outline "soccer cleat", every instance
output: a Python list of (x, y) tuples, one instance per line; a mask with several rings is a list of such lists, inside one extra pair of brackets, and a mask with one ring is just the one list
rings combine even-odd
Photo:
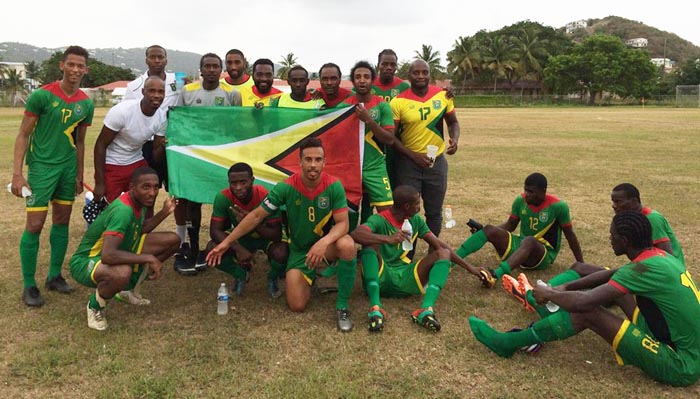
[(268, 279), (267, 289), (268, 295), (273, 299), (279, 298), (282, 294), (282, 293), (278, 285), (278, 282), (276, 278), (275, 279), (269, 280)]
[(483, 229), (483, 225), (477, 221), (473, 219), (470, 218), (466, 223), (470, 230), (472, 234), (477, 232)]
[[(519, 349), (529, 354), (534, 354), (541, 350), (543, 343), (536, 343), (531, 345), (522, 347)], [(522, 331), (522, 329), (516, 327), (508, 331), (509, 332), (515, 332)], [(534, 323), (533, 321), (527, 328), (531, 328)]]
[(411, 317), (414, 322), (429, 330), (433, 332), (440, 332), (441, 326), (433, 311), (432, 307), (425, 309), (417, 309), (411, 313)]
[(184, 243), (180, 248), (179, 252), (175, 256), (174, 264), (173, 264), (175, 271), (182, 275), (194, 275), (198, 272), (195, 266), (195, 261), (196, 260), (192, 259), (190, 248), (188, 243)]
[(337, 327), (339, 331), (344, 332), (350, 332), (353, 328), (353, 323), (351, 319), (351, 312), (347, 309), (337, 309), (336, 313), (337, 319)]
[(234, 284), (234, 292), (236, 296), (242, 296), (246, 285), (247, 279), (235, 279)]
[(533, 290), (533, 286), (529, 283), (528, 279), (525, 273), (520, 273), (517, 279), (521, 287), (523, 288), (524, 292), (530, 291)]
[(369, 321), (368, 324), (368, 328), (370, 332), (381, 332), (384, 327), (384, 320), (387, 316), (385, 310), (376, 305), (371, 307), (368, 314)]
[(502, 285), (505, 291), (512, 295), (515, 299), (519, 301), (528, 312), (534, 313), (535, 311), (534, 307), (527, 302), (526, 292), (526, 288), (520, 282), (520, 276), (517, 280), (509, 275), (504, 275), (502, 278)]
[(196, 271), (200, 272), (208, 269), (208, 266), (206, 260), (206, 252), (204, 251), (198, 251), (198, 253), (196, 257), (195, 266)]
[(139, 306), (143, 306), (150, 305), (151, 301), (132, 291), (121, 291), (115, 295), (115, 299), (119, 301), (133, 305)]
[(483, 287), (488, 288), (492, 288), (496, 285), (497, 281), (497, 278), (493, 270), (488, 269), (484, 269), (482, 268), (479, 272), (479, 278), (481, 282)]
[(104, 309), (99, 310), (91, 309), (88, 303), (87, 308), (87, 319), (88, 327), (99, 331), (103, 331), (107, 329), (108, 325), (107, 321), (104, 314)]
[(24, 288), (23, 293), (23, 300), (26, 305), (30, 307), (40, 307), (44, 305), (44, 301), (40, 294), (39, 289), (35, 286)]
[(45, 281), (45, 288), (49, 290), (54, 290), (60, 293), (68, 294), (72, 292), (73, 288), (69, 285), (63, 277), (59, 274), (50, 280)]

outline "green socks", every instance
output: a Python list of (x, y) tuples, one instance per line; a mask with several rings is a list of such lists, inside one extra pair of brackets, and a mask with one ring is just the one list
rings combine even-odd
[(233, 276), (235, 279), (239, 280), (243, 279), (244, 281), (247, 277), (247, 271), (241, 267), (233, 261), (233, 256), (226, 256), (221, 259), (221, 263), (215, 267), (218, 269), (228, 274)]
[(268, 257), (270, 266), (267, 276), (268, 281), (272, 280), (276, 280), (283, 277), (286, 272), (286, 264), (279, 263)]
[(47, 280), (49, 280), (61, 274), (61, 271), (68, 245), (69, 233), (68, 225), (61, 225), (53, 224), (50, 233), (50, 262)]
[(36, 286), (36, 282), (35, 277), (39, 244), (40, 233), (31, 233), (25, 230), (21, 236), (19, 250), (20, 248), (20, 256), (23, 281), (23, 286), (24, 288)]
[(423, 310), (433, 306), (446, 282), (450, 271), (450, 260), (437, 260), (429, 272), (429, 277), (427, 286), (421, 307)]
[(556, 286), (580, 279), (581, 277), (577, 272), (571, 269), (566, 270), (566, 271), (555, 276), (547, 282), (552, 286)]
[(379, 270), (379, 263), (377, 254), (374, 250), (368, 249), (363, 249), (360, 253), (360, 258), (361, 258), (366, 291), (369, 298), (369, 302), (370, 308), (376, 305), (382, 307), (380, 299), (380, 291), (378, 282)]
[(503, 275), (511, 273), (511, 269), (509, 265), (506, 261), (503, 261), (494, 271), (495, 274), (497, 279), (500, 279)]
[(336, 303), (336, 309), (349, 309), (349, 304), (348, 302), (352, 292), (355, 280), (357, 264), (357, 259), (353, 258), (352, 260), (347, 260), (339, 259), (337, 265), (337, 269), (338, 291)]
[(99, 296), (97, 289), (90, 295), (88, 306), (92, 309), (96, 310), (100, 310), (105, 308), (107, 304), (107, 301)]
[(487, 243), (487, 238), (483, 230), (480, 230), (472, 235), (465, 241), (463, 242), (459, 248), (455, 251), (460, 258), (463, 258), (477, 251), (483, 247)]

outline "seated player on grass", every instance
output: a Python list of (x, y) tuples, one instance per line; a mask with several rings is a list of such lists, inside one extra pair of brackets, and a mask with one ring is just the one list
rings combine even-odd
[[(434, 332), (440, 331), (441, 326), (433, 310), (433, 306), (446, 282), (450, 271), (451, 260), (478, 276), (478, 270), (465, 262), (445, 243), (436, 237), (429, 229), (424, 219), (418, 214), (420, 210), (420, 194), (413, 186), (404, 185), (398, 187), (393, 191), (394, 203), (391, 207), (369, 217), (367, 221), (350, 234), (356, 242), (363, 245), (361, 255), (364, 286), (370, 301), (369, 323), (368, 327), (371, 332), (377, 332), (383, 329), (386, 314), (379, 297), (403, 297), (413, 295), (424, 295), (423, 301), (420, 307), (411, 313), (412, 321)], [(409, 250), (402, 250), (402, 242), (409, 239), (414, 245), (418, 237), (427, 242), (432, 250), (425, 258), (413, 262), (408, 256)], [(411, 223), (413, 236), (401, 230), (405, 218)]]
[[(695, 383), (700, 377), (700, 292), (683, 264), (676, 258), (653, 246), (650, 222), (641, 212), (623, 211), (614, 216), (610, 229), (610, 242), (616, 256), (626, 255), (630, 262), (617, 269), (600, 271), (558, 287), (535, 287), (534, 296), (538, 303), (554, 302), (563, 309), (545, 317), (526, 329), (514, 332), (498, 332), (481, 319), (471, 315), (469, 322), (473, 333), (478, 340), (501, 357), (511, 357), (518, 348), (536, 343), (567, 339), (585, 329), (591, 330), (611, 344), (619, 365), (630, 364), (637, 366), (657, 381), (676, 386), (685, 386)], [(619, 304), (627, 318), (622, 318), (603, 306), (614, 301)]]
[(143, 166), (132, 173), (128, 192), (121, 195), (106, 208), (89, 227), (70, 262), (70, 270), (74, 279), (81, 284), (95, 289), (87, 305), (87, 315), (88, 327), (101, 331), (107, 328), (108, 324), (104, 314), (108, 301), (120, 292), (137, 297), (126, 299), (127, 302), (145, 305), (151, 302), (131, 291), (141, 280), (142, 276), (150, 272), (149, 279), (156, 279), (160, 276), (163, 262), (174, 254), (178, 249), (180, 240), (176, 234), (171, 232), (152, 232), (175, 208), (175, 201), (171, 198), (166, 198), (162, 209), (151, 218), (145, 219), (147, 208), (153, 208), (158, 194), (160, 183), (156, 170)]
[[(278, 284), (278, 279), (284, 276), (286, 259), (288, 255), (288, 247), (286, 243), (281, 241), (282, 235), (281, 217), (277, 211), (259, 224), (253, 231), (241, 238), (228, 249), (217, 268), (233, 276), (235, 280), (234, 292), (238, 296), (242, 295), (247, 279), (254, 253), (258, 250), (266, 251), (270, 263), (267, 288), (270, 298), (278, 298), (281, 294)], [(236, 227), (245, 216), (256, 208), (269, 193), (262, 185), (254, 184), (253, 169), (246, 163), (236, 163), (229, 168), (228, 175), (229, 186), (215, 195), (210, 225), (210, 233), (211, 239), (207, 246), (207, 251), (212, 249), (226, 238), (232, 229)]]
[[(547, 178), (539, 173), (533, 173), (524, 180), (524, 192), (514, 200), (509, 218), (499, 226), (487, 225), (481, 230), (477, 231), (455, 251), (462, 258), (479, 250), (489, 241), (496, 250), (501, 263), (495, 270), (481, 269), (480, 278), (485, 287), (492, 288), (503, 275), (509, 275), (514, 268), (531, 269), (545, 269), (554, 262), (561, 248), (561, 233), (563, 232), (577, 262), (583, 262), (583, 257), (579, 242), (572, 226), (568, 205), (557, 197), (547, 194)], [(520, 235), (512, 234), (520, 223)]]

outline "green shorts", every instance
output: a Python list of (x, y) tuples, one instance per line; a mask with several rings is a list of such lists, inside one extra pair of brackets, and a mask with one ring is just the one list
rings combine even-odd
[(387, 265), (382, 260), (380, 264), (378, 284), (379, 282), (380, 293), (381, 297), (398, 298), (424, 294), (424, 288), (420, 281), (417, 270), (421, 260), (409, 263), (404, 263), (392, 265)]
[(290, 246), (289, 251), (289, 256), (287, 261), (286, 270), (297, 269), (302, 272), (308, 284), (312, 285), (314, 281), (318, 276), (329, 277), (335, 274), (334, 271), (335, 263), (331, 264), (324, 259), (324, 266), (314, 269), (309, 268), (305, 263), (308, 251), (304, 251)]
[[(72, 257), (70, 263), (70, 271), (74, 280), (83, 285), (88, 287), (95, 288), (97, 287), (97, 282), (94, 278), (94, 273), (101, 264), (101, 255), (90, 257), (76, 256)], [(128, 286), (122, 290), (132, 290), (135, 286), (144, 270), (143, 265), (133, 265), (132, 272)]]
[(369, 170), (362, 170), (362, 176), (363, 192), (369, 199), (370, 206), (388, 206), (393, 205), (393, 196), (391, 187), (385, 165), (380, 165), (380, 167), (375, 167)]
[[(520, 268), (526, 270), (541, 270), (545, 269), (551, 265), (557, 257), (558, 253), (554, 251), (552, 247), (546, 244), (541, 244), (544, 246), (545, 252), (543, 256), (535, 266), (520, 265)], [(499, 259), (500, 261), (504, 261), (520, 247), (523, 239), (520, 235), (509, 233), (509, 242), (508, 247), (504, 253)]]
[(26, 211), (47, 211), (49, 202), (52, 202), (63, 205), (72, 205), (75, 198), (77, 167), (76, 162), (69, 162), (59, 165), (53, 165), (37, 162), (33, 162), (28, 169), (27, 181), (33, 194), (25, 199)]
[(700, 377), (700, 367), (689, 359), (685, 358), (669, 346), (656, 340), (653, 336), (644, 322), (634, 324), (628, 320), (624, 320), (613, 341), (612, 347), (619, 365), (631, 364), (638, 367), (657, 381), (675, 386), (687, 386), (696, 382)]

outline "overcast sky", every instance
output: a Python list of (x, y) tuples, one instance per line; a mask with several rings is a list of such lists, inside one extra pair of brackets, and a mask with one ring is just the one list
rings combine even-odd
[(471, 2), (455, 0), (433, 1), (401, 0), (289, 0), (227, 1), (205, 2), (173, 0), (168, 1), (126, 0), (108, 2), (75, 0), (70, 2), (39, 0), (34, 2), (6, 1), (2, 6), (4, 16), (0, 25), (0, 41), (20, 42), (50, 48), (77, 44), (88, 48), (137, 47), (159, 44), (169, 49), (201, 53), (214, 52), (222, 56), (231, 48), (241, 49), (250, 61), (264, 57), (279, 62), (286, 53), (294, 52), (300, 64), (315, 72), (324, 62), (336, 62), (346, 74), (355, 62), (364, 59), (375, 63), (378, 52), (385, 48), (393, 48), (401, 60), (410, 60), (422, 44), (432, 45), (440, 54), (445, 65), (445, 56), (458, 36), (470, 36), (480, 30), (495, 30), (522, 20), (530, 20), (557, 28), (575, 20), (604, 17), (613, 15), (642, 22), (700, 45), (700, 32), (696, 12), (678, 12), (678, 4), (621, 0), (564, 2), (511, 0)]

